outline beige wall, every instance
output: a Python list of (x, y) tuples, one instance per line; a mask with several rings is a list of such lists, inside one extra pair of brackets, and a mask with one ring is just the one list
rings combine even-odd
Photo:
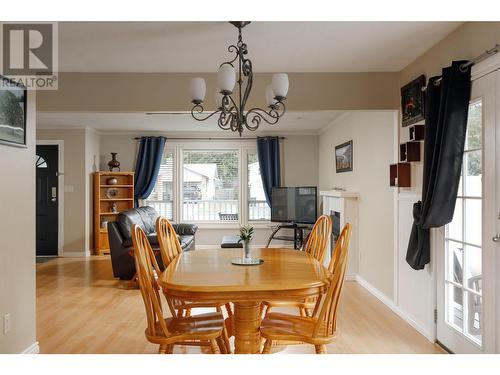
[[(358, 239), (359, 247), (359, 258), (358, 273), (375, 287), (389, 297), (393, 298), (394, 278), (394, 271), (393, 267), (394, 251), (393, 241), (394, 231), (394, 192), (389, 186), (388, 166), (392, 163), (394, 143), (394, 127), (395, 115), (393, 111), (381, 112), (362, 111), (364, 112), (353, 112), (343, 115), (332, 124), (329, 129), (319, 136), (319, 182), (320, 190), (330, 190), (335, 186), (359, 193), (358, 203), (359, 227)], [(353, 172), (335, 173), (334, 149), (336, 145), (349, 141), (353, 140)]]
[(87, 243), (85, 238), (87, 201), (85, 157), (85, 129), (76, 129), (72, 130), (37, 130), (36, 135), (37, 139), (42, 140), (64, 140), (64, 146), (64, 234), (63, 253), (80, 253), (84, 255)]
[[(283, 182), (286, 186), (307, 185), (317, 186), (318, 182), (318, 171), (317, 167), (318, 159), (318, 137), (315, 135), (286, 135), (286, 139), (282, 143), (283, 171)], [(142, 133), (121, 135), (108, 133), (101, 135), (100, 151), (101, 155), (101, 159), (100, 168), (106, 170), (106, 164), (110, 158), (109, 152), (118, 152), (118, 157), (123, 171), (133, 171), (135, 168), (135, 163), (138, 142), (132, 138)], [(200, 228), (197, 233), (196, 244), (202, 246), (219, 245), (223, 235), (234, 233), (238, 231), (237, 227), (220, 229), (211, 227), (212, 228)], [(265, 245), (271, 232), (271, 228), (257, 228), (254, 240), (254, 245)], [(183, 136), (193, 136), (191, 132)], [(182, 134), (176, 134), (176, 136), (181, 138)], [(166, 133), (168, 146), (168, 135)]]
[[(188, 111), (191, 107), (189, 93), (189, 80), (195, 76), (205, 77), (207, 84), (207, 108), (215, 108), (214, 96), (209, 93), (215, 92), (216, 74), (132, 73), (59, 73), (59, 90), (40, 92), (37, 102), (39, 111), (115, 112), (178, 111)], [(286, 103), (288, 110), (298, 111), (311, 110), (397, 109), (398, 105), (398, 95), (399, 73), (289, 73), (290, 89)], [(263, 106), (265, 88), (271, 79), (271, 74), (263, 73), (254, 75), (254, 86), (247, 107)]]
[(443, 67), (450, 65), (452, 60), (466, 60), (471, 59), (483, 53), (485, 50), (490, 49), (500, 42), (500, 22), (466, 22), (406, 67), (400, 73), (400, 82), (403, 84), (411, 80), (421, 74), (426, 74), (427, 78), (436, 75), (440, 75)]
[(100, 170), (108, 170), (107, 162), (111, 160), (110, 152), (117, 152), (117, 158), (121, 164), (120, 167), (122, 171), (135, 171), (135, 165), (138, 149), (139, 142), (133, 139), (134, 137), (142, 135), (138, 133), (136, 135), (128, 134), (125, 135), (108, 133), (101, 135), (100, 146)]
[(295, 135), (286, 137), (282, 144), (284, 165), (283, 172), (283, 182), (285, 186), (294, 186), (305, 185), (318, 186), (318, 171), (317, 167), (318, 163), (318, 135)]
[(34, 164), (35, 160), (35, 135), (36, 101), (34, 92), (29, 90), (27, 106), (27, 148), (20, 148), (0, 145), (0, 170), (3, 178), (0, 186), (0, 247), (0, 321), (3, 321), (4, 314), (11, 313), (11, 331), (5, 335), (0, 330), (0, 353), (19, 353), (29, 348), (36, 340), (35, 301), (35, 172)]
[(86, 214), (87, 216), (85, 234), (87, 243), (85, 249), (94, 250), (94, 229), (93, 218), (94, 220), (93, 211), (93, 178), (94, 172), (100, 170), (99, 166), (100, 162), (100, 137), (99, 133), (92, 129), (85, 129), (85, 161), (86, 183), (86, 195), (87, 199), (86, 206), (87, 207)]

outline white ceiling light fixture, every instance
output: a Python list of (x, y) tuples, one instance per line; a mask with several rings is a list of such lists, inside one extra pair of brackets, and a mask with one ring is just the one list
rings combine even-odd
[[(205, 96), (206, 86), (204, 78), (192, 78), (190, 86), (192, 107), (191, 112), (192, 117), (199, 121), (203, 121), (219, 113), (218, 125), (221, 129), (236, 132), (241, 136), (244, 129), (252, 131), (257, 130), (262, 120), (271, 125), (276, 124), (285, 112), (285, 102), (289, 86), (288, 75), (283, 73), (274, 74), (270, 85), (266, 87), (265, 98), (268, 109), (254, 108), (246, 110), (246, 104), (252, 88), (253, 78), (252, 61), (244, 56), (248, 54), (247, 46), (242, 39), (241, 29), (249, 24), (249, 21), (229, 22), (238, 28), (238, 41), (236, 45), (229, 45), (228, 51), (237, 54), (232, 60), (225, 62), (220, 65), (217, 77), (216, 105), (217, 109), (209, 114), (204, 116), (203, 100)], [(234, 64), (237, 64), (237, 73)], [(236, 84), (236, 96), (234, 93)]]

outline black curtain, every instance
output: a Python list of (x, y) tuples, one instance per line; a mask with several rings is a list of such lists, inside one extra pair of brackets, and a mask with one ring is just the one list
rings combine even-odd
[(262, 180), (267, 203), (271, 207), (271, 195), (273, 187), (279, 187), (281, 179), (280, 162), (280, 154), (279, 137), (257, 137), (257, 147), (260, 170)]
[(430, 228), (443, 226), (450, 222), (453, 218), (461, 171), (466, 133), (468, 111), (471, 88), (471, 72), (469, 67), (464, 71), (459, 67), (467, 61), (454, 61), (451, 66), (443, 69), (441, 82), (436, 82), (440, 77), (430, 77), (427, 88), (425, 123), (422, 200), (414, 204), (413, 209), (414, 221), (409, 241), (406, 260), (411, 267), (417, 270), (422, 269), (430, 260)]
[(142, 137), (141, 136), (135, 171), (134, 188), (135, 192), (134, 197), (135, 203), (135, 207), (139, 207), (139, 199), (146, 199), (151, 193), (155, 186), (165, 145), (166, 141), (166, 137)]

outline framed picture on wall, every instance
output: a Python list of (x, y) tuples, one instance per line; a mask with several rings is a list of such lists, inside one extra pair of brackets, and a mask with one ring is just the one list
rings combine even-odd
[(353, 141), (351, 140), (335, 147), (335, 153), (336, 173), (347, 172), (353, 170)]
[(405, 127), (411, 125), (424, 119), (425, 109), (425, 93), (424, 89), (425, 85), (425, 76), (421, 75), (416, 79), (407, 84), (401, 88), (401, 100), (402, 122), (402, 126)]
[(26, 147), (26, 88), (19, 84), (0, 75), (0, 80), (2, 80), (0, 87), (0, 143), (13, 146), (22, 147)]

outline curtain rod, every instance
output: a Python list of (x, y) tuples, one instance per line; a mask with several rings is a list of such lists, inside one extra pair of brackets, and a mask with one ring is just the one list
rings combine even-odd
[[(467, 68), (476, 64), (498, 53), (500, 48), (500, 44), (495, 44), (495, 45), (492, 49), (487, 50), (480, 55), (461, 65), (460, 66), (460, 70), (464, 72)], [(442, 76), (434, 81), (434, 85), (439, 85), (442, 80)], [(423, 87), (422, 90), (426, 90), (426, 87)]]
[[(203, 137), (199, 138), (193, 137), (166, 137), (168, 141), (169, 140), (220, 140), (228, 141), (243, 140), (255, 140), (259, 137), (243, 137), (235, 139), (236, 138), (215, 137), (207, 137), (203, 138)], [(140, 137), (135, 137), (132, 139), (136, 140), (140, 140), (142, 138)], [(281, 140), (286, 139), (286, 137), (279, 137), (277, 138)]]

